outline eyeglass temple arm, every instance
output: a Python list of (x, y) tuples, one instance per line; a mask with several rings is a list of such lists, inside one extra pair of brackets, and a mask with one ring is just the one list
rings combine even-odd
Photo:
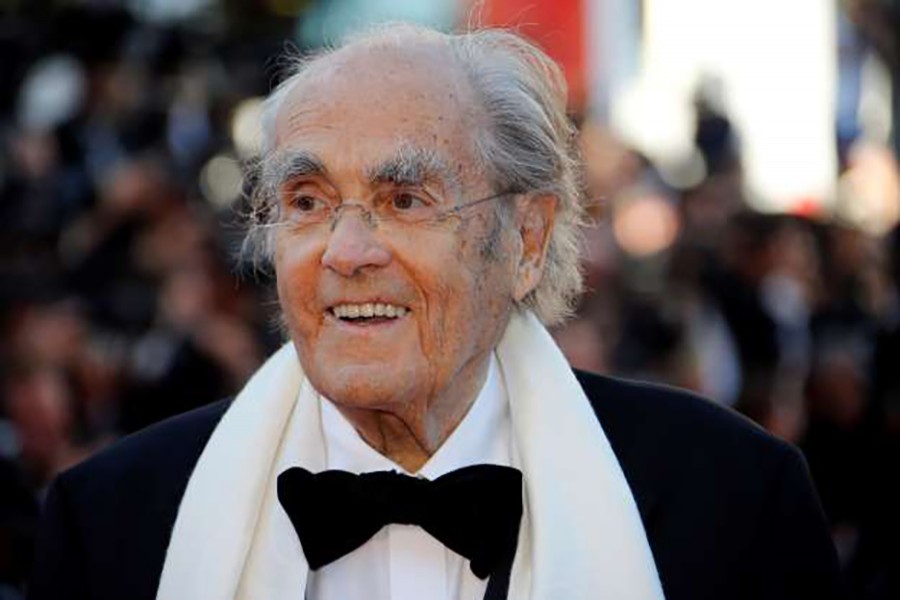
[(444, 214), (453, 214), (458, 213), (465, 209), (469, 208), (510, 195), (517, 194), (517, 192), (507, 190), (496, 194), (447, 209)]

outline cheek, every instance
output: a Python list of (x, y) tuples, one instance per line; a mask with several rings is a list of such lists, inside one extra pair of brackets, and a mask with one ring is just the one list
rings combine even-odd
[(502, 221), (496, 217), (485, 217), (478, 222), (478, 226), (466, 238), (467, 242), (461, 246), (459, 260), (461, 264), (468, 265), (467, 275), (471, 283), (470, 292), (476, 316), (491, 317), (501, 313), (510, 305), (514, 280), (514, 261), (510, 250), (508, 241), (504, 235)]
[(445, 249), (445, 260), (427, 271), (433, 275), (424, 287), (426, 300), (426, 318), (420, 326), (424, 354), (432, 364), (453, 362), (460, 354), (465, 355), (481, 348), (493, 338), (492, 331), (510, 305), (509, 275), (502, 252), (486, 257), (485, 246), (491, 244), (495, 248), (502, 247), (494, 237), (488, 237), (491, 231), (474, 236), (473, 228), (485, 232), (484, 228), (474, 228), (470, 222), (469, 228), (460, 228), (456, 245)]
[(316, 311), (315, 292), (317, 288), (319, 267), (321, 253), (313, 245), (293, 240), (280, 240), (277, 245), (274, 262), (276, 275), (276, 286), (280, 304), (289, 324), (296, 324), (298, 320), (310, 315)]

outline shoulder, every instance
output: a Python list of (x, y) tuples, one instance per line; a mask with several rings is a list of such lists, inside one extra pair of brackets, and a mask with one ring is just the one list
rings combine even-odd
[(795, 451), (792, 446), (774, 437), (758, 425), (735, 411), (689, 391), (665, 385), (627, 380), (580, 371), (574, 371), (606, 433), (614, 444), (627, 445), (634, 443), (660, 448), (673, 446), (685, 450), (712, 445), (722, 452), (768, 451), (778, 453)]
[(795, 447), (774, 437), (738, 413), (689, 392), (665, 386), (628, 381), (581, 372), (575, 372), (618, 459), (640, 512), (667, 598), (831, 598), (838, 586), (836, 558), (828, 529), (802, 455)]
[(688, 391), (662, 385), (631, 381), (576, 371), (577, 376), (638, 500), (642, 513), (650, 507), (653, 498), (666, 489), (693, 490), (693, 496), (708, 490), (710, 498), (756, 499), (778, 479), (782, 470), (805, 466), (802, 456), (792, 445), (776, 438), (748, 419), (734, 411)]
[(59, 475), (49, 490), (43, 510), (42, 523), (32, 577), (31, 596), (36, 599), (70, 597), (152, 599), (157, 587), (170, 534), (184, 490), (196, 463), (214, 429), (229, 405), (229, 401), (222, 401), (175, 417), (124, 438), (92, 457)]
[(60, 475), (55, 486), (77, 496), (76, 500), (105, 503), (127, 500), (131, 496), (144, 495), (158, 489), (163, 494), (170, 488), (183, 488), (195, 464), (213, 431), (230, 404), (230, 400), (223, 400), (168, 419), (125, 437)]

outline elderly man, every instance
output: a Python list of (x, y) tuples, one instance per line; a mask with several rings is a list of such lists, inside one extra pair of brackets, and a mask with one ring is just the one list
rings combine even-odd
[(559, 600), (596, 599), (826, 598), (834, 589), (836, 562), (820, 509), (799, 453), (738, 417), (686, 393), (571, 371), (543, 326), (563, 318), (580, 288), (577, 265), (578, 191), (562, 74), (540, 50), (513, 34), (494, 30), (452, 36), (400, 25), (376, 32), (301, 63), (267, 102), (263, 126), (267, 139), (250, 242), (275, 264), (278, 294), (290, 341), (259, 370), (233, 402), (217, 404), (150, 428), (62, 475), (50, 492), (31, 598), (153, 599), (453, 600), (487, 598)]

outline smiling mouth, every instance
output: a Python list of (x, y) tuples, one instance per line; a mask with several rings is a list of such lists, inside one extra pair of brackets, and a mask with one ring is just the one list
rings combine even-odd
[(404, 317), (410, 311), (406, 307), (385, 303), (362, 303), (358, 304), (340, 304), (330, 307), (327, 311), (330, 315), (343, 322), (361, 325), (391, 322)]

